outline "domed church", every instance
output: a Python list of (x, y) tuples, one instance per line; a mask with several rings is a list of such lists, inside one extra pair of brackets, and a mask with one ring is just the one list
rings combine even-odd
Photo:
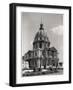
[(57, 67), (58, 65), (59, 60), (58, 56), (58, 52), (56, 48), (54, 47), (50, 47), (50, 42), (46, 32), (45, 32), (43, 24), (41, 22), (39, 29), (40, 30), (36, 33), (33, 43), (33, 50), (30, 50), (26, 53), (25, 54), (23, 57), (23, 63), (25, 63), (23, 68), (26, 68), (26, 62), (28, 64), (28, 68), (32, 70), (39, 71), (40, 70), (49, 68), (50, 66), (54, 67), (52, 66)]

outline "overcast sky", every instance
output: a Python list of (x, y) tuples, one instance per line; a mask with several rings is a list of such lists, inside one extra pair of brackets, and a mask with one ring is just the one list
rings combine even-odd
[(45, 13), (47, 14), (41, 13), (32, 13), (22, 12), (21, 15), (21, 23), (22, 37), (22, 55), (24, 55), (28, 50), (32, 50), (33, 48), (33, 43), (32, 45), (35, 36), (39, 29), (41, 21), (41, 17), (42, 18), (42, 22), (44, 25), (44, 29), (46, 33), (47, 31), (47, 35), (49, 39), (50, 43), (50, 47), (54, 46), (58, 51), (59, 55), (60, 62), (61, 61), (63, 61), (63, 15), (61, 14), (53, 14)]

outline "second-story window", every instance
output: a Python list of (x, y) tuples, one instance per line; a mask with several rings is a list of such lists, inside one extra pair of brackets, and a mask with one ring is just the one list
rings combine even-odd
[(31, 57), (31, 53), (29, 53), (29, 57)]
[(37, 52), (35, 52), (35, 56), (37, 56)]
[(42, 48), (42, 43), (39, 43), (39, 48)]

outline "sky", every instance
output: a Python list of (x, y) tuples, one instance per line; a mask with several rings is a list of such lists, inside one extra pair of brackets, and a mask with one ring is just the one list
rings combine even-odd
[(63, 15), (62, 14), (58, 14), (44, 13), (36, 13), (26, 12), (22, 12), (21, 15), (21, 24), (22, 36), (21, 34), (22, 38), (22, 57), (28, 50), (32, 50), (33, 48), (33, 44), (34, 38), (36, 34), (39, 30), (40, 24), (42, 22), (44, 26), (43, 25), (45, 32), (47, 32), (47, 35), (49, 39), (50, 43), (50, 47), (54, 46), (58, 51), (59, 55), (58, 53), (58, 56), (61, 62), (62, 60), (63, 62)]

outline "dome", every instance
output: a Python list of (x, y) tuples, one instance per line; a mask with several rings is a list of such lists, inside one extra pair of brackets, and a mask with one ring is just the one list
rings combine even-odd
[(39, 30), (36, 34), (34, 40), (33, 44), (34, 43), (38, 41), (42, 41), (49, 42), (49, 40), (47, 34), (44, 29), (43, 26), (43, 24), (40, 24), (40, 26)]

